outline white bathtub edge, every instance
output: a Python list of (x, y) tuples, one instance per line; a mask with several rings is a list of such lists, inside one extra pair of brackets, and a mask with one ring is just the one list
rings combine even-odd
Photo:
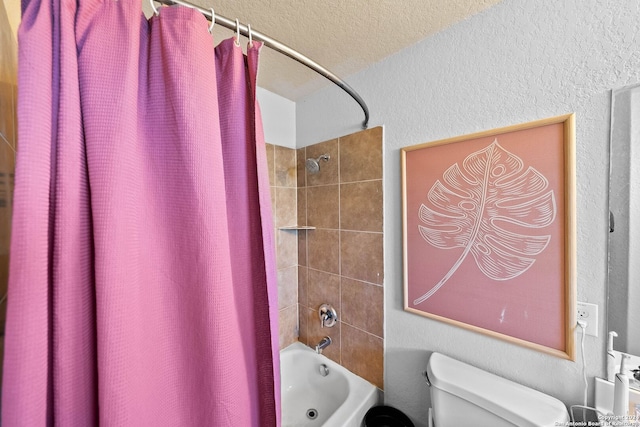
[[(374, 385), (363, 379), (339, 364), (323, 355), (317, 355), (330, 369), (343, 373), (348, 380), (351, 391), (347, 399), (332, 415), (321, 427), (361, 427), (366, 413), (371, 407), (375, 406), (381, 402), (381, 391)], [(294, 342), (280, 352), (302, 351), (316, 353), (313, 349), (299, 342)]]

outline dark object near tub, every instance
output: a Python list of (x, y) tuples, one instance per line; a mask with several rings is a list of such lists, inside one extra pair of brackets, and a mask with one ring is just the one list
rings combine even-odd
[(400, 411), (390, 406), (377, 406), (372, 408), (365, 414), (364, 427), (414, 427), (414, 425), (406, 415)]

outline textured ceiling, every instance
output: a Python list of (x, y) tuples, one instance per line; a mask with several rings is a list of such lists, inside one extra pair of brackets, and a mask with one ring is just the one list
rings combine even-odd
[[(497, 3), (502, 0), (326, 0), (322, 1), (300, 0), (268, 0), (256, 1), (220, 0), (189, 0), (205, 8), (214, 7), (216, 13), (233, 20), (237, 18), (244, 24), (250, 24), (252, 28), (298, 51), (343, 78), (360, 71), (394, 53)], [(328, 80), (293, 60), (268, 48), (264, 48), (261, 53), (259, 85), (272, 92), (295, 101), (329, 84)], [(213, 32), (218, 40), (229, 37), (234, 33), (222, 27)]]
[[(252, 28), (298, 51), (343, 78), (362, 70), (388, 56), (472, 15), (496, 4), (502, 0), (316, 0), (264, 0), (258, 1), (236, 0), (187, 0), (207, 9), (213, 6), (216, 13), (233, 20), (237, 18), (244, 24), (250, 24)], [(291, 59), (268, 48), (262, 50), (258, 85), (288, 99), (295, 101), (331, 83), (323, 77)], [(19, 17), (19, 0), (4, 0), (12, 26), (17, 26), (16, 22)], [(213, 35), (218, 40), (231, 37), (234, 32), (217, 25)], [(148, 0), (141, 0), (146, 14), (150, 15), (151, 10)]]

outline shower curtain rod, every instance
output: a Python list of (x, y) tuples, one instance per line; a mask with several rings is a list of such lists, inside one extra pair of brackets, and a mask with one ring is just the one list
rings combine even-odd
[[(323, 76), (338, 86), (350, 95), (360, 106), (364, 112), (365, 118), (362, 125), (363, 129), (368, 128), (369, 114), (368, 107), (358, 93), (339, 77), (319, 64), (295, 50), (287, 46), (268, 36), (256, 31), (252, 27), (251, 32), (252, 38), (262, 42), (267, 46), (297, 61)], [(171, 5), (176, 4), (194, 9), (202, 13), (210, 21), (214, 19), (216, 24), (219, 24), (229, 29), (234, 30), (239, 29), (241, 35), (249, 37), (249, 30), (247, 26), (240, 24), (236, 27), (236, 22), (229, 19), (218, 14), (212, 15), (212, 11), (201, 7), (183, 0), (150, 0), (167, 5)]]

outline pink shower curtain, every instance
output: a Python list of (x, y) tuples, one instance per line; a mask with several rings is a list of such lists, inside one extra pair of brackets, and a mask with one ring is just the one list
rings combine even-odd
[(148, 22), (142, 17), (140, 0), (23, 0), (23, 16), (19, 34), (19, 143), (16, 176), (2, 404), (2, 426), (279, 426), (280, 396), (274, 246), (266, 158), (259, 111), (255, 95), (259, 45), (256, 41), (246, 57), (230, 38), (215, 48), (205, 18), (195, 10), (179, 7), (164, 8)]

